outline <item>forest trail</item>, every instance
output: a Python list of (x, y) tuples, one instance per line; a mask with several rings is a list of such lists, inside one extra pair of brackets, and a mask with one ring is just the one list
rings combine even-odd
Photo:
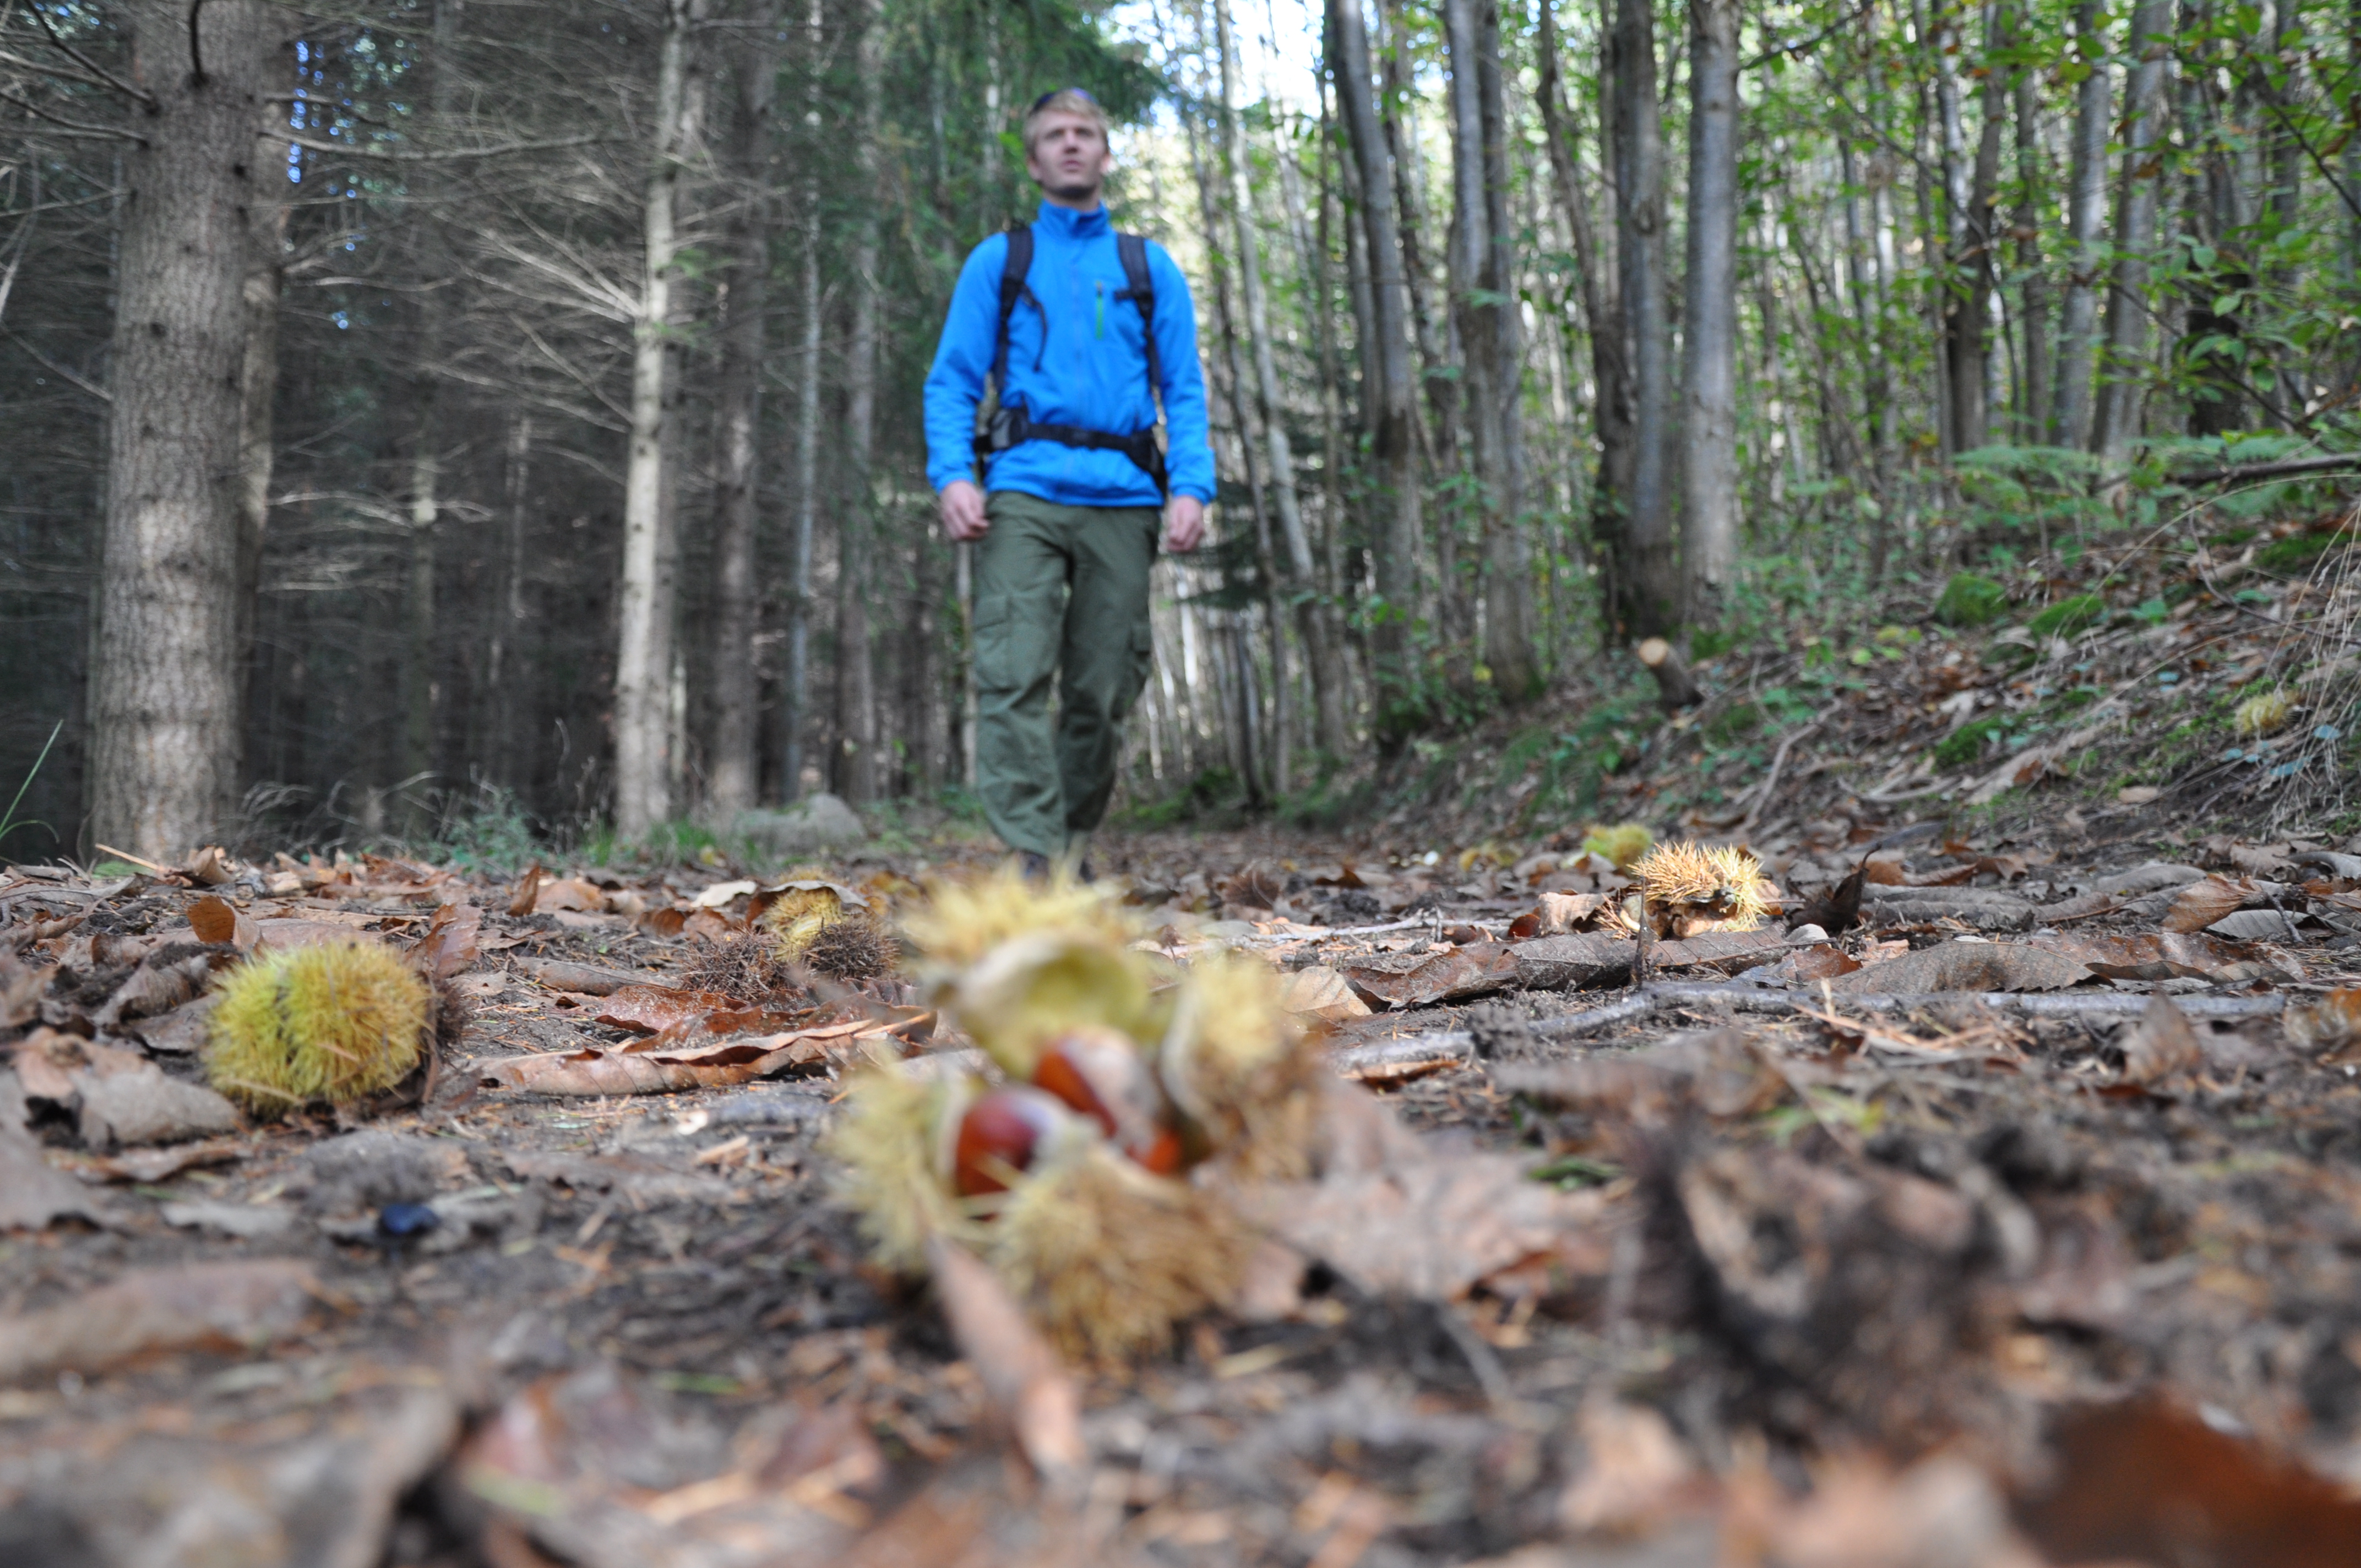
[[(2361, 1387), (2351, 1343), (2353, 1058), (2361, 1045), (2361, 858), (2312, 844), (2217, 839), (2176, 855), (1913, 830), (1897, 816), (1818, 830), (1779, 874), (1784, 914), (1754, 930), (1671, 930), (1642, 950), (1613, 923), (1637, 845), (1391, 855), (1305, 835), (1139, 833), (1108, 844), (1155, 949), (1186, 968), (1224, 947), (1272, 965), (1323, 1052), (1367, 1154), (1329, 1163), (1275, 1212), (1250, 1290), (1129, 1367), (1065, 1365), (1079, 1414), (1058, 1449), (997, 1373), (1038, 1352), (963, 1319), (959, 1288), (906, 1289), (866, 1263), (823, 1147), (850, 1066), (868, 1052), (956, 1061), (966, 1043), (908, 981), (859, 959), (845, 982), (780, 969), (761, 914), (780, 885), (697, 867), (653, 875), (539, 867), (513, 884), (380, 857), (198, 862), (112, 880), (19, 869), (0, 888), (16, 953), (0, 980), (13, 1067), (1, 1129), (14, 1290), (0, 1316), (0, 1535), (16, 1562), (116, 1563), (170, 1551), (237, 1564), (1392, 1562), (1885, 1563), (2163, 1561), (2199, 1530), (2232, 1563), (2340, 1562), (2361, 1510), (2345, 1497)], [(444, 1007), (434, 1064), (365, 1110), (240, 1124), (200, 1090), (205, 970), (254, 951), (341, 940), (385, 946), (436, 978)], [(958, 848), (839, 861), (798, 885), (904, 916)]]

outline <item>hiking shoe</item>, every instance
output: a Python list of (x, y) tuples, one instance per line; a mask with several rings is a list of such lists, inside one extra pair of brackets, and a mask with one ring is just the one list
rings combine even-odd
[(1049, 857), (1034, 851), (1022, 851), (1020, 858), (1020, 870), (1023, 877), (1028, 883), (1046, 884), (1050, 879), (1052, 863)]
[(1093, 869), (1089, 859), (1085, 857), (1078, 862), (1075, 873), (1079, 881), (1087, 883), (1096, 881)]

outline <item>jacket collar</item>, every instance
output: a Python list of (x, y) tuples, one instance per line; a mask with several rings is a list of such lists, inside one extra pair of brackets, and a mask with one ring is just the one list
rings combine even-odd
[(1040, 205), (1036, 223), (1048, 233), (1079, 240), (1087, 239), (1111, 232), (1111, 216), (1104, 202), (1092, 211), (1084, 213), (1044, 201)]

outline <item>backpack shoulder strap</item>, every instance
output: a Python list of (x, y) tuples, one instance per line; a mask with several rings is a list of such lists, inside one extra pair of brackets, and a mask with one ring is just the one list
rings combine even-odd
[(1012, 224), (1006, 233), (1007, 245), (999, 289), (999, 306), (993, 367), (994, 384), (1005, 395), (1010, 322), (1017, 302), (1027, 293), (1027, 277), (1033, 258), (1035, 236), (1029, 225)]
[(1136, 234), (1119, 232), (1116, 236), (1120, 261), (1129, 284), (1117, 297), (1134, 301), (1141, 315), (1149, 389), (1152, 400), (1160, 393), (1161, 375), (1154, 323), (1155, 295), (1145, 236)]

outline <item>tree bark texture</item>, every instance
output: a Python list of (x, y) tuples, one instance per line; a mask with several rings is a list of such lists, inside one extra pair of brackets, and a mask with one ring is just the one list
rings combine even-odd
[(1738, 551), (1737, 388), (1737, 275), (1739, 6), (1736, 0), (1691, 0), (1691, 100), (1683, 379), (1682, 539), (1688, 620), (1710, 623), (1717, 620), (1735, 578)]
[(2078, 450), (2090, 446), (2093, 425), (2093, 380), (2099, 338), (2098, 288), (2104, 264), (2105, 152), (2110, 134), (2113, 94), (2101, 0), (2085, 0), (2077, 12), (2075, 31), (2081, 63), (2087, 72), (2078, 86), (2070, 147), (2068, 203), (2070, 269), (2060, 318), (2053, 440)]
[[(1214, 0), (1221, 68), (1230, 200), (1242, 294), (1255, 373), (1256, 397), (1270, 472), (1270, 492), (1286, 558), (1285, 597), (1292, 598), (1305, 611), (1297, 618), (1309, 658), (1315, 670), (1324, 666), (1322, 646), (1324, 630), (1314, 611), (1315, 569), (1301, 510), (1260, 263), (1250, 171), (1251, 148), (1245, 129), (1235, 45), (1229, 0)], [(1292, 740), (1284, 645), (1285, 616), (1274, 613), (1271, 628), (1274, 677), (1273, 788), (1283, 795), (1290, 786)]]
[(273, 75), (274, 15), (260, 0), (216, 0), (198, 12), (156, 0), (129, 6), (133, 77), (154, 102), (133, 108), (129, 126), (139, 138), (124, 158), (125, 197), (112, 359), (105, 518), (91, 687), (90, 832), (93, 839), (150, 859), (170, 859), (195, 847), (223, 823), (238, 785), (242, 390), (250, 314), (246, 296), (250, 215), (272, 170), (258, 170), (252, 153)]
[(1664, 636), (1678, 625), (1681, 581), (1675, 556), (1670, 469), (1671, 367), (1664, 249), (1665, 216), (1653, 11), (1650, 0), (1617, 0), (1608, 44), (1612, 98), (1620, 289), (1631, 345), (1634, 455), (1632, 478), (1619, 554), (1623, 568), (1615, 586), (1621, 600), (1609, 609), (1627, 637)]
[(1378, 491), (1373, 498), (1369, 538), (1376, 595), (1371, 636), (1375, 681), (1373, 727), (1383, 756), (1398, 754), (1415, 718), (1416, 701), (1408, 630), (1416, 606), (1415, 546), (1421, 521), (1409, 346), (1409, 302), (1384, 135), (1377, 111), (1366, 27), (1359, 0), (1327, 0), (1331, 57), (1340, 108), (1355, 157), (1370, 275), (1369, 314), (1361, 324), (1367, 367), (1376, 373), (1363, 392)]
[[(801, 318), (796, 422), (795, 512), (789, 554), (789, 581), (783, 682), (783, 798), (791, 803), (800, 796), (806, 760), (804, 743), (809, 711), (809, 634), (813, 613), (813, 558), (817, 519), (818, 415), (821, 395), (820, 354), (825, 323), (820, 262), (822, 220), (817, 159), (807, 153), (802, 193), (802, 257), (798, 289)], [(818, 134), (823, 84), (823, 0), (808, 0), (806, 20), (807, 59), (804, 130), (808, 137)]]
[(1554, 5), (1545, 0), (1539, 5), (1540, 44), (1539, 99), (1551, 158), (1554, 186), (1574, 247), (1577, 284), (1589, 341), (1595, 389), (1592, 421), (1598, 447), (1598, 469), (1591, 498), (1591, 534), (1612, 563), (1631, 483), (1633, 460), (1631, 380), (1627, 350), (1628, 338), (1618, 279), (1591, 215), (1591, 198), (1576, 146), (1576, 130), (1563, 100)]
[(2169, 16), (2167, 0), (2141, 0), (2132, 17), (2128, 47), (2134, 62), (2126, 90), (2125, 146), (2106, 325), (2106, 350), (2092, 447), (2109, 467), (2121, 467), (2139, 430), (2144, 396), (2140, 367), (2147, 343), (2149, 251), (2155, 242), (2161, 175), (2151, 157), (2164, 121), (2164, 86), (2169, 43), (2164, 37)]
[(731, 255), (717, 389), (716, 607), (711, 654), (713, 725), (707, 802), (717, 819), (725, 821), (756, 804), (758, 790), (755, 638), (760, 609), (755, 565), (759, 499), (763, 361), (765, 354), (772, 201), (772, 114), (775, 93), (778, 0), (755, 0), (749, 36), (736, 64), (736, 97), (727, 163), (737, 185), (738, 218), (729, 245)]
[(614, 718), (616, 828), (626, 839), (638, 839), (672, 814), (669, 708), (674, 639), (663, 580), (669, 556), (665, 435), (674, 410), (672, 333), (678, 238), (675, 203), (689, 133), (688, 32), (702, 0), (664, 0), (648, 180), (643, 206), (643, 273), (636, 319), (623, 517), (624, 535)]
[[(878, 733), (874, 667), (869, 616), (869, 559), (875, 506), (873, 460), (882, 318), (877, 280), (882, 228), (879, 207), (873, 201), (862, 203), (851, 258), (852, 304), (847, 358), (847, 499), (840, 514), (837, 643), (839, 749), (837, 774), (840, 793), (851, 804), (866, 804), (876, 796)], [(876, 190), (884, 170), (879, 147), (885, 40), (882, 0), (861, 0), (862, 30), (857, 50), (859, 148), (864, 189)]]
[(2017, 422), (2018, 440), (2027, 444), (2046, 443), (2051, 424), (2052, 384), (2049, 280), (2045, 270), (2040, 238), (2039, 194), (2045, 181), (2040, 139), (2040, 74), (2032, 65), (2019, 65), (2014, 70), (2015, 130), (2019, 192), (2014, 214), (2016, 263), (2021, 279), (2019, 302), (2024, 353), (2020, 381), (2024, 399)]

